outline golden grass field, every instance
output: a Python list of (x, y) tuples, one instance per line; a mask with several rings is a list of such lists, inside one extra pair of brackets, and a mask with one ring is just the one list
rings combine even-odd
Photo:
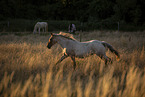
[[(74, 72), (71, 59), (69, 57), (56, 66), (54, 65), (61, 56), (62, 54), (62, 50), (60, 46), (56, 45), (49, 49), (48, 50), (46, 46), (50, 35), (40, 35), (36, 34), (36, 35), (31, 34), (25, 35), (17, 35), (13, 34), (3, 35), (0, 36), (0, 97), (145, 97), (145, 47), (144, 49), (145, 43), (145, 32), (123, 32), (95, 31), (91, 32), (83, 32), (82, 37), (82, 41), (85, 41), (94, 39), (108, 42), (115, 48), (117, 49), (121, 56), (119, 61), (116, 60), (115, 55), (110, 52), (110, 51), (106, 49), (107, 56), (113, 59), (113, 63), (108, 65), (106, 68), (103, 61), (98, 57), (94, 55), (83, 59), (76, 59), (77, 66)], [(74, 37), (79, 41), (79, 36), (75, 35)], [(20, 33), (25, 33), (24, 31)]]

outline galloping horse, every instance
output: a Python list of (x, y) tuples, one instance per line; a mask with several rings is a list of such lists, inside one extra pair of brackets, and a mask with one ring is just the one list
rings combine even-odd
[(118, 52), (109, 44), (103, 41), (93, 40), (85, 42), (80, 42), (75, 39), (70, 35), (72, 34), (64, 33), (60, 32), (62, 33), (57, 34), (51, 33), (51, 36), (47, 45), (48, 49), (50, 49), (54, 44), (58, 43), (62, 47), (64, 52), (63, 51), (64, 55), (61, 58), (56, 64), (57, 64), (64, 60), (65, 58), (70, 57), (71, 57), (72, 60), (74, 65), (73, 65), (75, 70), (76, 66), (75, 57), (82, 58), (87, 57), (87, 56), (95, 54), (105, 61), (105, 65), (106, 64), (112, 60), (110, 58), (106, 56), (105, 49), (105, 47), (108, 47), (111, 52), (115, 54), (118, 59), (120, 56)]
[(37, 32), (38, 29), (39, 33), (40, 35), (40, 31), (42, 27), (43, 32), (47, 32), (48, 25), (47, 22), (37, 22), (34, 27), (33, 35), (34, 34)]

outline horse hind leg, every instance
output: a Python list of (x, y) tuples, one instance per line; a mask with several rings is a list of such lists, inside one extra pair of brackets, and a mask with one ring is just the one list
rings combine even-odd
[(112, 59), (106, 56), (105, 63), (106, 66), (108, 63), (112, 63)]
[(110, 58), (105, 55), (100, 55), (102, 56), (98, 56), (103, 60), (104, 60), (106, 66), (108, 63), (112, 63), (112, 62), (111, 58)]

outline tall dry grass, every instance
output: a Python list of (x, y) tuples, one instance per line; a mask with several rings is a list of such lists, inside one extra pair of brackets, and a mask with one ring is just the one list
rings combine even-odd
[[(107, 50), (107, 55), (113, 59), (113, 63), (108, 65), (108, 67), (104, 68), (104, 62), (94, 55), (83, 59), (76, 59), (77, 67), (75, 71), (73, 69), (72, 63), (70, 58), (65, 59), (63, 62), (56, 66), (54, 65), (59, 58), (60, 58), (62, 54), (62, 50), (60, 46), (56, 45), (50, 50), (47, 49), (46, 46), (49, 36), (30, 35), (22, 36), (17, 36), (12, 34), (0, 36), (0, 96), (3, 97), (64, 97), (145, 97), (145, 82), (144, 84), (145, 78), (145, 51), (144, 47), (145, 43), (145, 32), (105, 32), (95, 31), (90, 33), (84, 32), (82, 37), (82, 41), (84, 41), (92, 39), (103, 40), (111, 44), (119, 51), (121, 56), (120, 61), (116, 61), (115, 56)], [(78, 39), (79, 40), (78, 36), (74, 36)]]

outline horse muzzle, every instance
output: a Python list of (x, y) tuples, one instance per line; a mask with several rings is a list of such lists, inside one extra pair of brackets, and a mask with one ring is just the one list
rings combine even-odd
[(47, 48), (50, 49), (52, 47), (49, 45), (47, 45)]
[(49, 49), (52, 47), (48, 46), (46, 47)]

